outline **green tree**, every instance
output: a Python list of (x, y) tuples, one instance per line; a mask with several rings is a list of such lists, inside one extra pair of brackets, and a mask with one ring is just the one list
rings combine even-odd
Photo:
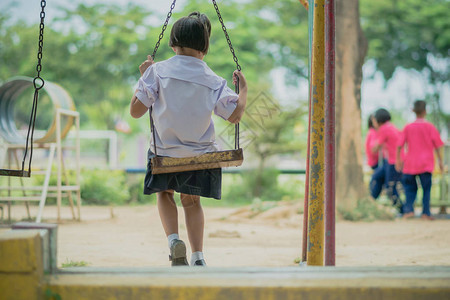
[[(251, 143), (248, 148), (253, 154), (257, 161), (257, 166), (253, 189), (253, 197), (260, 197), (263, 189), (264, 169), (268, 167), (267, 162), (270, 158), (280, 155), (306, 153), (307, 130), (300, 132), (299, 128), (306, 127), (307, 121), (305, 120), (308, 113), (305, 100), (301, 103), (305, 104), (295, 107), (283, 108), (280, 112), (273, 108), (271, 113), (265, 107), (265, 105), (258, 101), (250, 107), (249, 116), (242, 121), (246, 122), (250, 122), (251, 129), (255, 133), (256, 137)], [(248, 119), (254, 114), (253, 123)], [(258, 115), (262, 116), (258, 121)], [(261, 122), (258, 127), (257, 122)]]
[(423, 84), (428, 93), (426, 97), (432, 106), (435, 123), (441, 128), (445, 125), (450, 131), (450, 113), (443, 112), (441, 107), (444, 100), (439, 98), (443, 88), (448, 85), (450, 77), (450, 23), (448, 15), (450, 4), (449, 0), (413, 0), (391, 1), (383, 0), (377, 1), (361, 0), (361, 6), (362, 24), (366, 35), (369, 41), (369, 47), (368, 58), (374, 60), (378, 70), (382, 72), (386, 81), (390, 80), (398, 67), (419, 72), (423, 79)]
[(51, 45), (47, 45), (47, 65), (49, 78), (53, 78), (69, 89), (76, 103), (80, 106), (82, 113), (96, 128), (113, 129), (117, 118), (123, 118), (127, 112), (126, 108), (129, 102), (131, 92), (130, 83), (136, 81), (139, 73), (137, 67), (141, 62), (144, 50), (150, 46), (145, 39), (149, 33), (149, 28), (145, 24), (145, 20), (152, 14), (141, 7), (131, 4), (124, 8), (113, 5), (96, 4), (91, 6), (81, 4), (74, 10), (63, 9), (65, 16), (51, 24), (67, 30), (60, 40)]
[(308, 78), (308, 55), (309, 51), (308, 40), (308, 13), (298, 1), (257, 0), (255, 0), (247, 3), (243, 9), (251, 18), (251, 22), (259, 28), (259, 38), (260, 52), (269, 57), (274, 61), (274, 67), (281, 67), (287, 69), (286, 80), (288, 84), (297, 85), (300, 77)]

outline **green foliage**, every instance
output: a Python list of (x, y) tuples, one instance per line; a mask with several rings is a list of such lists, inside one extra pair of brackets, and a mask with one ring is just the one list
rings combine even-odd
[(361, 23), (369, 43), (368, 59), (373, 59), (376, 63), (377, 70), (382, 72), (386, 80), (390, 80), (398, 67), (416, 71), (423, 77), (424, 86), (427, 91), (426, 100), (430, 103), (434, 116), (434, 121), (438, 126), (445, 122), (450, 129), (450, 114), (442, 111), (442, 99), (440, 99), (441, 88), (448, 84), (450, 77), (450, 61), (449, 57), (450, 41), (450, 24), (448, 16), (450, 5), (449, 0), (411, 0), (395, 1), (383, 0), (377, 1), (361, 0)]
[(365, 199), (358, 199), (356, 207), (352, 210), (347, 210), (341, 207), (338, 207), (338, 211), (342, 216), (344, 220), (353, 221), (366, 221), (371, 222), (369, 221), (384, 220), (394, 220), (395, 216), (393, 212), (386, 207), (380, 205), (372, 199), (363, 198)]
[(130, 193), (126, 181), (126, 175), (124, 171), (114, 170), (91, 170), (82, 172), (81, 196), (85, 204), (103, 205), (114, 204), (121, 205), (130, 199)]
[(259, 44), (261, 53), (268, 56), (274, 60), (275, 66), (286, 67), (289, 71), (286, 78), (288, 83), (296, 85), (299, 77), (307, 77), (309, 48), (308, 45), (308, 14), (306, 9), (297, 1), (258, 0), (248, 1), (248, 3), (243, 9), (251, 19), (251, 23), (256, 25), (259, 29)]
[(282, 186), (279, 182), (279, 170), (272, 168), (265, 168), (262, 172), (255, 170), (244, 171), (242, 174), (235, 175), (231, 182), (225, 182), (224, 186), (223, 197), (224, 200), (231, 203), (243, 203), (248, 204), (253, 202), (258, 204), (258, 201), (277, 201), (298, 198), (299, 196), (296, 191), (298, 189), (291, 189), (292, 186), (288, 184)]
[[(301, 126), (305, 127), (304, 121), (308, 113), (306, 105), (304, 102), (298, 108), (287, 108), (275, 113), (271, 118), (264, 110), (264, 105), (257, 101), (247, 110), (246, 114), (252, 116), (252, 107), (257, 107), (257, 115), (262, 114), (262, 117), (253, 122), (249, 121), (252, 131), (256, 132), (256, 137), (249, 146), (258, 158), (260, 162), (260, 169), (264, 168), (265, 161), (269, 158), (275, 155), (289, 154), (301, 151), (305, 149), (305, 142), (307, 138), (307, 134), (306, 130), (301, 130)], [(254, 116), (251, 120), (255, 120)], [(259, 123), (260, 126), (254, 123)]]
[(276, 207), (276, 203), (273, 201), (263, 201), (259, 198), (254, 198), (251, 205), (251, 211), (255, 213), (261, 213), (269, 210), (272, 208)]
[(450, 23), (448, 19), (448, 12), (450, 8), (450, 2), (446, 0), (435, 0), (431, 1), (415, 0), (391, 1), (385, 0), (377, 1), (361, 0), (361, 7), (362, 25), (369, 42), (369, 58), (373, 58), (377, 62), (377, 67), (384, 75), (386, 79), (390, 79), (397, 67), (421, 71), (425, 69), (438, 72), (434, 75), (439, 77), (439, 82), (448, 80), (448, 73), (450, 66), (447, 61), (446, 65), (440, 73), (439, 68), (434, 68), (430, 55), (437, 59), (448, 59), (448, 49), (450, 49)]
[(62, 263), (62, 268), (75, 267), (84, 267), (89, 265), (91, 263), (84, 261), (75, 261), (67, 259), (66, 260), (66, 261)]
[(148, 195), (144, 195), (143, 192), (143, 183), (144, 179), (142, 174), (135, 176), (131, 174), (127, 174), (127, 184), (129, 191), (130, 197), (127, 202), (129, 204), (151, 204), (156, 203), (156, 194)]
[(62, 298), (59, 294), (55, 292), (55, 293), (49, 288), (48, 287), (45, 291), (45, 300), (61, 300)]
[[(120, 170), (93, 170), (85, 169), (81, 171), (81, 196), (83, 204), (94, 205), (105, 205), (116, 204), (118, 205), (127, 203), (131, 201), (130, 194), (133, 186), (127, 186), (126, 173)], [(44, 176), (35, 175), (33, 178), (35, 185), (40, 186), (44, 184)], [(75, 172), (69, 172), (69, 184), (75, 185), (76, 181)], [(57, 176), (50, 176), (49, 186), (57, 186)], [(51, 205), (56, 204), (56, 197), (47, 197), (46, 204)], [(68, 204), (67, 196), (62, 198), (63, 204)], [(63, 177), (63, 184), (66, 183), (64, 176)], [(56, 174), (56, 170), (54, 170), (52, 174)]]

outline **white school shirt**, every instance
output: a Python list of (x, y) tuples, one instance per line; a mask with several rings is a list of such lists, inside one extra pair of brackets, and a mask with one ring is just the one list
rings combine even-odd
[[(227, 86), (226, 80), (214, 73), (205, 62), (195, 57), (181, 55), (177, 55), (169, 59), (154, 64), (147, 69), (139, 80), (136, 96), (147, 108), (153, 107), (152, 113), (155, 129), (157, 154), (162, 156), (179, 157), (188, 157), (221, 150), (215, 140), (214, 124), (211, 118), (212, 112), (226, 120), (230, 117), (237, 105), (238, 95)], [(151, 150), (154, 151), (153, 140), (152, 135)]]

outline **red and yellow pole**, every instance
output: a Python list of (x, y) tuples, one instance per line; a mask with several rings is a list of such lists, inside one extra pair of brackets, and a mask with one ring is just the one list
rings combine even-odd
[(325, 178), (325, 266), (335, 266), (335, 0), (326, 0), (325, 7), (325, 89)]
[(314, 5), (314, 0), (310, 0), (308, 3), (308, 35), (309, 55), (308, 74), (309, 84), (308, 119), (308, 126), (307, 149), (306, 166), (305, 183), (304, 206), (303, 223), (302, 246), (302, 253), (301, 262), (305, 264), (307, 260), (308, 228), (308, 215), (309, 193), (309, 174), (310, 166), (309, 168), (310, 146), (311, 120), (312, 84), (311, 77), (312, 46), (313, 11)]
[(323, 266), (324, 262), (324, 169), (325, 165), (324, 144), (324, 138), (325, 134), (324, 125), (325, 121), (324, 106), (324, 83), (325, 79), (324, 66), (325, 53), (324, 44), (324, 0), (314, 0), (314, 6), (312, 56), (311, 83), (312, 91), (309, 96), (312, 96), (311, 107), (311, 126), (309, 168), (309, 194), (308, 217), (308, 236), (307, 265)]

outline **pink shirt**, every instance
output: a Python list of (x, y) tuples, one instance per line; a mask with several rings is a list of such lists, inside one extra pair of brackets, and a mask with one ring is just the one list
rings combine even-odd
[(433, 172), (434, 166), (434, 155), (433, 150), (440, 147), (444, 144), (440, 136), (438, 131), (433, 124), (422, 118), (418, 118), (413, 122), (406, 125), (398, 142), (398, 146), (403, 146), (406, 144), (403, 172), (405, 174), (415, 175), (427, 172)]
[(395, 164), (396, 160), (396, 150), (399, 140), (401, 136), (401, 132), (390, 122), (387, 122), (379, 127), (377, 134), (377, 143), (383, 146), (383, 153), (387, 153), (387, 159), (389, 164)]
[(369, 128), (368, 135), (367, 133), (365, 146), (366, 152), (367, 162), (370, 167), (371, 167), (375, 166), (378, 162), (378, 153), (374, 153), (372, 152), (372, 148), (376, 145), (377, 137), (377, 131), (373, 128)]

